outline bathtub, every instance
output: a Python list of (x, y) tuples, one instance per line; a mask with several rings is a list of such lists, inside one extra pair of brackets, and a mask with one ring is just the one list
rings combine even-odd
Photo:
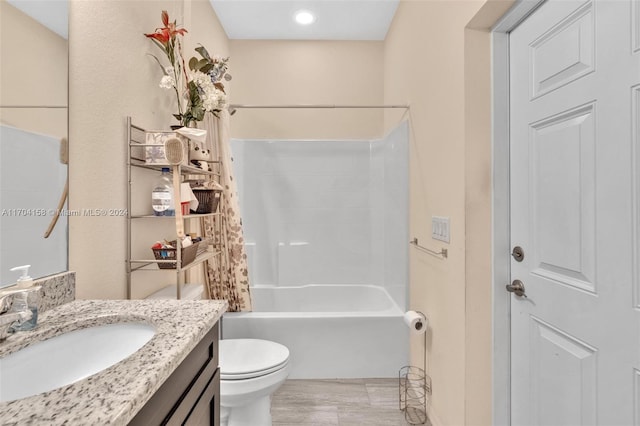
[(298, 287), (252, 286), (253, 312), (227, 313), (222, 317), (222, 338), (256, 338), (270, 340), (286, 345), (290, 349), (291, 378), (304, 379), (339, 378), (373, 378), (396, 377), (400, 368), (408, 363), (408, 330), (403, 321), (403, 310), (398, 307), (383, 287), (368, 285), (307, 285)]

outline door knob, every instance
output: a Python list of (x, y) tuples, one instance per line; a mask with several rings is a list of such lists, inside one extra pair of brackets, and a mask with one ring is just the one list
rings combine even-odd
[(515, 280), (510, 284), (506, 285), (506, 290), (509, 292), (515, 293), (516, 296), (521, 297), (526, 297), (524, 284), (519, 280)]

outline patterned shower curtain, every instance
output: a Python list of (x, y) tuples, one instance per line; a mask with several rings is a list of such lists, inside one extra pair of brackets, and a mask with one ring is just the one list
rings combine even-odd
[(205, 263), (205, 283), (211, 299), (228, 300), (230, 312), (251, 311), (252, 305), (248, 278), (247, 259), (244, 246), (244, 240), (237, 193), (237, 186), (232, 174), (229, 128), (229, 121), (230, 117), (228, 111), (224, 110), (219, 113), (219, 118), (208, 112), (204, 120), (204, 127), (207, 131), (207, 141), (209, 148), (223, 163), (216, 168), (220, 173), (220, 181), (223, 191), (218, 210), (222, 214), (201, 219), (203, 236), (214, 240), (214, 246), (222, 252)]

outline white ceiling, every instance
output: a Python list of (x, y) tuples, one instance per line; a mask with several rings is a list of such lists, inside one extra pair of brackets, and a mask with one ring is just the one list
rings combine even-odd
[(7, 0), (8, 3), (20, 10), (54, 32), (66, 39), (68, 39), (68, 0)]
[[(271, 39), (334, 40), (384, 40), (400, 0), (305, 0), (301, 1), (289, 0), (210, 0), (213, 7), (229, 39)], [(293, 19), (295, 12), (301, 10), (311, 11), (316, 16), (316, 20), (312, 25), (303, 26), (296, 23)]]
[[(230, 39), (287, 39), (316, 40), (384, 40), (400, 0), (214, 0), (210, 0), (214, 9)], [(66, 39), (68, 38), (68, 25), (67, 20), (68, 0), (6, 0), (11, 4)], [(293, 18), (295, 13), (300, 10), (308, 10), (316, 16), (316, 21), (312, 25), (304, 26), (295, 23)]]

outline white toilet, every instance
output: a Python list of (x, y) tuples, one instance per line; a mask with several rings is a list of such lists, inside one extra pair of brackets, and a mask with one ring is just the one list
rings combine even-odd
[(219, 352), (219, 358), (221, 385), (220, 384), (221, 426), (271, 426), (271, 395), (283, 384), (289, 373), (289, 352), (288, 348), (278, 343), (259, 339), (226, 339), (220, 341)]
[[(220, 396), (221, 412), (221, 426), (271, 426), (271, 395), (284, 383), (289, 373), (289, 351), (287, 347), (275, 342), (256, 339), (226, 339), (220, 341), (219, 350), (219, 360), (221, 384)], [(185, 284), (182, 288), (181, 296), (183, 300), (198, 300), (204, 297), (204, 287), (200, 284)], [(176, 299), (176, 285), (170, 285), (147, 297), (147, 299)]]
[[(202, 284), (189, 283), (182, 285), (181, 292), (181, 300), (198, 300), (203, 299), (204, 295), (204, 288)], [(146, 299), (176, 299), (176, 285), (172, 284), (167, 286), (156, 292), (146, 297)]]

